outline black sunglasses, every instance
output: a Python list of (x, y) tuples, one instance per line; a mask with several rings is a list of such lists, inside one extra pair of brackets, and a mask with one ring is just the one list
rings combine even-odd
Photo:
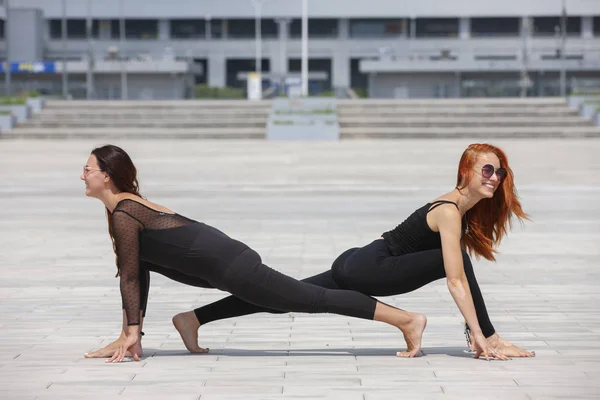
[(506, 177), (507, 173), (506, 169), (501, 167), (502, 168), (494, 169), (494, 166), (490, 164), (485, 164), (482, 168), (481, 172), (483, 177), (487, 178), (487, 179), (491, 178), (494, 173), (495, 172), (498, 179), (502, 180)]

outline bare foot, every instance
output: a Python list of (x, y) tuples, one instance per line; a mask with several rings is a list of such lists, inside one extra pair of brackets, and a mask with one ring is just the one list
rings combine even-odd
[(187, 349), (192, 353), (206, 353), (210, 350), (207, 348), (205, 349), (198, 346), (198, 330), (200, 325), (194, 313), (191, 311), (178, 314), (172, 318), (173, 324), (179, 333)]
[(531, 352), (520, 348), (505, 340), (501, 338), (496, 333), (494, 335), (488, 338), (488, 342), (491, 346), (502, 354), (509, 357), (535, 357), (535, 352)]
[(399, 328), (403, 333), (407, 346), (407, 351), (397, 352), (397, 357), (410, 358), (415, 357), (420, 352), (422, 336), (427, 323), (427, 319), (424, 315), (416, 313), (409, 313), (412, 319), (409, 323)]
[[(89, 353), (85, 353), (84, 356), (86, 358), (111, 358), (118, 349), (120, 345), (120, 339), (116, 340), (103, 348)], [(141, 344), (141, 340), (139, 340), (137, 346), (136, 353), (141, 357), (143, 353), (142, 345)], [(133, 357), (132, 352), (127, 351), (125, 357)]]

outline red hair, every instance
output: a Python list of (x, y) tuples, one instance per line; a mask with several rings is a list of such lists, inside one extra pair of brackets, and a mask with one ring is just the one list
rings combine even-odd
[(487, 144), (471, 144), (463, 153), (459, 163), (457, 178), (457, 189), (461, 189), (467, 186), (473, 176), (474, 168), (479, 155), (486, 153), (494, 153), (500, 161), (500, 166), (506, 169), (507, 174), (498, 187), (492, 198), (481, 199), (477, 204), (467, 211), (464, 217), (466, 226), (462, 241), (464, 246), (471, 255), (475, 254), (477, 258), (483, 257), (488, 260), (495, 261), (494, 253), (498, 253), (495, 248), (507, 233), (507, 226), (512, 229), (512, 218), (516, 216), (522, 222), (530, 217), (522, 210), (514, 183), (514, 175), (509, 166), (506, 154), (500, 148)]

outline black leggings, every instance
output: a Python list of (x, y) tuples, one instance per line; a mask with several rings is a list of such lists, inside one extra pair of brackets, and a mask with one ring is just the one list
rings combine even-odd
[[(352, 248), (344, 252), (334, 261), (331, 270), (308, 278), (302, 281), (330, 289), (349, 289), (371, 296), (386, 296), (407, 293), (446, 276), (441, 249), (429, 250), (395, 257), (391, 255), (385, 242), (379, 238), (363, 248)], [(217, 320), (261, 312), (278, 313), (286, 312), (257, 306), (246, 302), (233, 295), (194, 310), (196, 316), (202, 325)], [(485, 337), (491, 337), (495, 332), (488, 315), (486, 307), (474, 273), (470, 258), (467, 253), (463, 251), (463, 265), (473, 299), (479, 324)]]
[(299, 281), (270, 268), (264, 265), (258, 254), (248, 247), (229, 265), (225, 268), (214, 265), (199, 264), (193, 256), (193, 250), (187, 253), (192, 255), (187, 259), (183, 268), (179, 271), (152, 265), (146, 265), (146, 269), (153, 270), (175, 280), (189, 285), (210, 288), (215, 288), (232, 293), (238, 302), (250, 307), (273, 310), (279, 312), (331, 313), (366, 319), (373, 320), (377, 300), (364, 294), (350, 290), (330, 290), (324, 287)]

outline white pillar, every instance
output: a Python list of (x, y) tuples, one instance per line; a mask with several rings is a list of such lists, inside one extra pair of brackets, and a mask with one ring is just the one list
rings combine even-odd
[(301, 70), (302, 92), (302, 96), (308, 96), (308, 4), (308, 0), (302, 0), (302, 47)]
[(350, 35), (349, 28), (349, 20), (345, 18), (343, 18), (338, 20), (338, 38), (342, 40), (344, 40), (348, 39)]
[[(275, 71), (283, 76), (287, 75), (288, 71), (288, 65), (287, 44), (289, 37), (289, 26), (291, 19), (284, 18), (280, 19), (277, 19), (278, 27), (279, 53), (279, 59), (278, 63), (272, 65), (272, 69), (278, 68)], [(275, 67), (277, 64), (279, 67)]]
[(594, 38), (593, 25), (593, 17), (591, 16), (584, 16), (582, 17), (581, 26), (581, 35), (583, 39), (592, 39)]
[(211, 18), (208, 14), (206, 17), (205, 15), (205, 39), (210, 41), (212, 34), (211, 30), (212, 32)]
[(160, 19), (158, 22), (158, 38), (159, 40), (166, 41), (170, 39), (170, 20), (166, 19)]
[(334, 88), (348, 88), (350, 85), (350, 60), (346, 51), (341, 50), (333, 53), (332, 68), (332, 84)]
[(226, 62), (225, 55), (220, 53), (212, 54), (212, 53), (207, 56), (208, 62), (208, 75), (207, 79), (209, 87), (225, 87), (226, 83)]
[(471, 36), (471, 19), (468, 17), (461, 17), (459, 21), (459, 38), (462, 39), (469, 39)]

